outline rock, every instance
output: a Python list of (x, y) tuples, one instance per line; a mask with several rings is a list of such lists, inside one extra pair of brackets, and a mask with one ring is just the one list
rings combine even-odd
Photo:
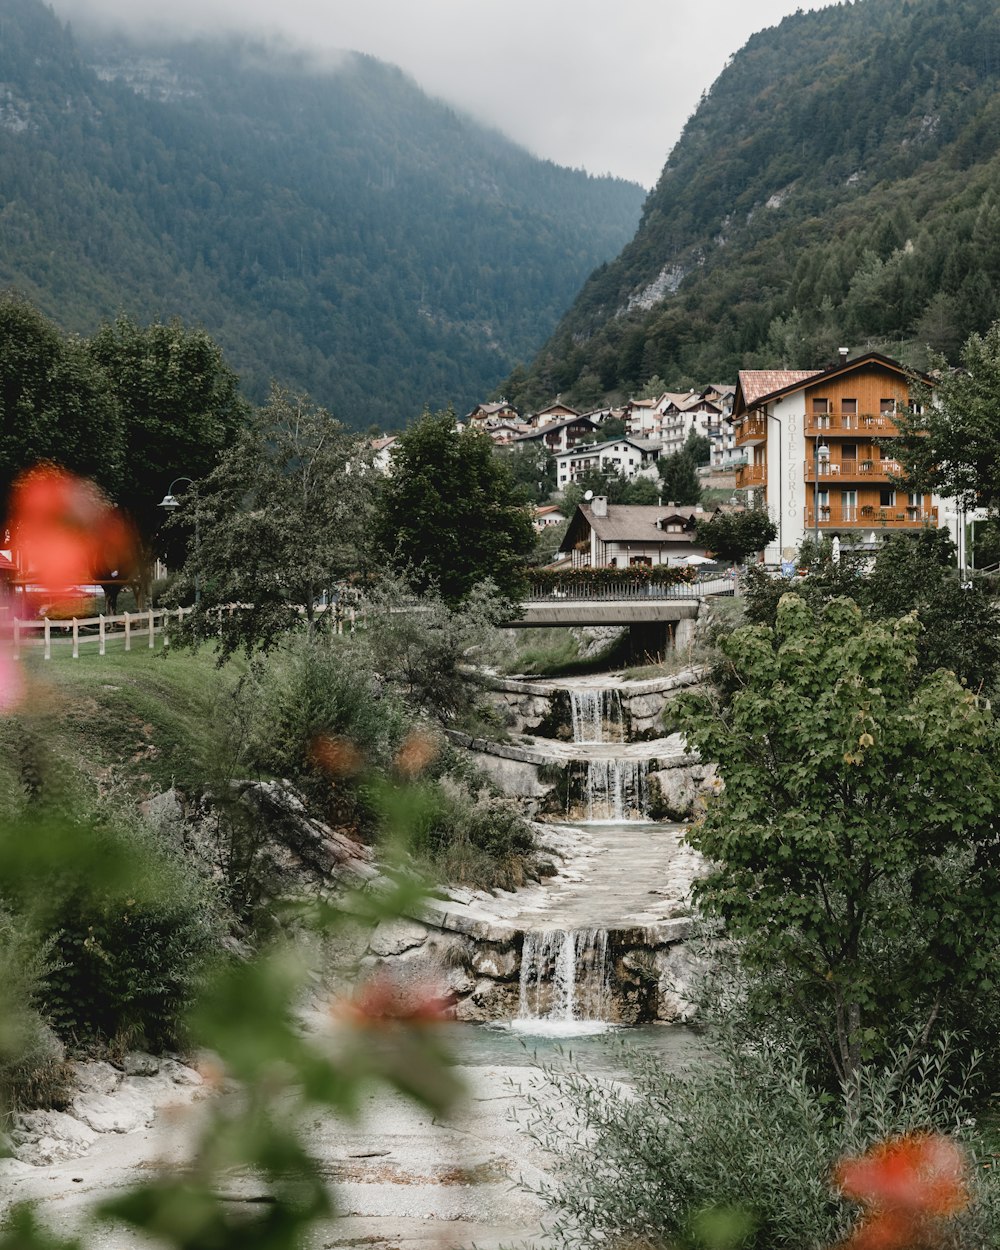
[(160, 1072), (169, 1077), (173, 1084), (181, 1086), (201, 1086), (204, 1082), (202, 1076), (194, 1069), (172, 1058), (166, 1058), (161, 1061)]
[(15, 1115), (10, 1135), (15, 1158), (25, 1163), (40, 1166), (83, 1156), (97, 1138), (97, 1134), (87, 1125), (73, 1116), (63, 1112), (47, 1110), (38, 1110)]
[(401, 919), (380, 922), (373, 932), (368, 946), (371, 952), (380, 956), (399, 955), (406, 951), (424, 945), (428, 936), (428, 931), (424, 925), (410, 920)]
[(150, 825), (159, 830), (166, 830), (184, 823), (184, 811), (178, 792), (172, 786), (169, 790), (154, 795), (140, 806), (140, 810)]
[(130, 1082), (120, 1087), (114, 1094), (84, 1093), (74, 1098), (70, 1108), (72, 1115), (85, 1124), (96, 1133), (128, 1133), (148, 1126), (153, 1120), (153, 1102), (148, 1093)]
[(477, 982), (472, 993), (457, 1004), (455, 1013), (457, 1021), (481, 1023), (510, 1018), (517, 1016), (518, 1006), (518, 986), (514, 983), (497, 981), (485, 978)]
[(498, 980), (509, 980), (518, 974), (520, 961), (516, 951), (512, 949), (505, 950), (496, 947), (476, 948), (472, 956), (472, 968), (481, 977), (486, 977)]
[(144, 1052), (134, 1051), (126, 1054), (123, 1063), (124, 1071), (127, 1076), (152, 1076), (158, 1073), (160, 1069), (160, 1062), (158, 1058)]
[(109, 1095), (117, 1089), (123, 1078), (123, 1073), (105, 1061), (82, 1062), (76, 1061), (69, 1064), (74, 1076), (74, 1084), (80, 1093), (91, 1093), (103, 1095)]
[(658, 976), (657, 995), (657, 1018), (670, 1023), (686, 1023), (697, 1015), (697, 1004), (689, 997), (698, 981), (703, 978), (706, 970), (705, 961), (691, 949), (690, 945), (680, 943), (657, 951), (653, 962)]

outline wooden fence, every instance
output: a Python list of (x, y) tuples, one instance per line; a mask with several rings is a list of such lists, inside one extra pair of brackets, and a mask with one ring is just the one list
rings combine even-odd
[[(57, 619), (26, 619), (12, 618), (9, 623), (13, 644), (13, 655), (16, 660), (26, 648), (42, 647), (45, 660), (51, 659), (53, 642), (72, 642), (72, 658), (79, 659), (81, 645), (96, 644), (97, 654), (104, 656), (109, 641), (124, 640), (124, 651), (131, 651), (134, 643), (150, 650), (155, 649), (157, 635), (163, 636), (163, 647), (169, 646), (169, 624), (180, 621), (194, 610), (190, 606), (83, 618)], [(336, 604), (316, 608), (317, 613), (336, 610), (335, 633), (354, 629), (357, 615), (354, 607), (337, 609)], [(250, 605), (232, 604), (216, 610), (221, 631), (223, 619)]]

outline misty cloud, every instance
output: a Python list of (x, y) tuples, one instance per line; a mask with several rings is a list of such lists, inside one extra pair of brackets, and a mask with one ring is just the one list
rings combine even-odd
[(357, 49), (402, 66), (426, 90), (498, 128), (540, 156), (597, 173), (611, 172), (652, 186), (685, 121), (727, 60), (756, 31), (799, 9), (823, 7), (823, 0), (615, 0), (418, 0), (364, 0), (364, 4), (327, 0), (172, 0), (168, 14), (158, 0), (53, 0), (58, 13), (74, 23), (102, 22), (169, 37), (237, 31), (264, 36), (279, 35), (320, 55), (340, 49)]

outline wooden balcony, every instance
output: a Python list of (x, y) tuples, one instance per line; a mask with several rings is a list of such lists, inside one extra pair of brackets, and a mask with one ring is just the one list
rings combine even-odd
[[(894, 459), (857, 459), (820, 461), (818, 467), (820, 481), (827, 482), (831, 479), (841, 482), (856, 481), (867, 483), (888, 483), (903, 476), (902, 466)], [(804, 464), (804, 479), (808, 484), (816, 481), (814, 461), (808, 459)]]
[(751, 414), (743, 418), (735, 427), (735, 440), (737, 446), (747, 446), (765, 442), (767, 437), (767, 418), (761, 414)]
[[(938, 526), (938, 507), (903, 506), (886, 508), (870, 505), (847, 507), (835, 503), (827, 507), (819, 507), (819, 529), (835, 529), (848, 527), (877, 530), (884, 529), (912, 529), (927, 525)], [(804, 510), (804, 520), (807, 531), (815, 528), (815, 513), (811, 502)]]
[(735, 485), (737, 490), (752, 487), (757, 487), (765, 485), (767, 480), (767, 466), (763, 464), (746, 464), (737, 468)]
[(806, 413), (803, 430), (807, 436), (835, 437), (842, 436), (869, 436), (875, 438), (898, 436), (899, 430), (894, 418), (894, 414), (887, 413), (871, 414), (823, 414)]

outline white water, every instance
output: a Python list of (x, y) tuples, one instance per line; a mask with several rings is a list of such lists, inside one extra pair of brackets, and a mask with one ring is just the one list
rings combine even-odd
[[(646, 778), (648, 763), (644, 759), (613, 757), (588, 759), (585, 789), (586, 819), (618, 822), (643, 818), (647, 811), (647, 793)], [(569, 690), (573, 740), (577, 743), (625, 742), (625, 726), (620, 692), (617, 688)]]
[(542, 1031), (562, 1034), (579, 1033), (581, 1024), (590, 1025), (583, 1031), (593, 1031), (593, 1025), (606, 1021), (609, 1013), (608, 974), (608, 933), (602, 929), (525, 931), (521, 961), (518, 1020), (526, 1032), (538, 1032), (540, 1023), (547, 1027)]
[(620, 691), (616, 688), (604, 689), (582, 689), (569, 691), (572, 730), (574, 742), (621, 742), (625, 741), (623, 712)]

